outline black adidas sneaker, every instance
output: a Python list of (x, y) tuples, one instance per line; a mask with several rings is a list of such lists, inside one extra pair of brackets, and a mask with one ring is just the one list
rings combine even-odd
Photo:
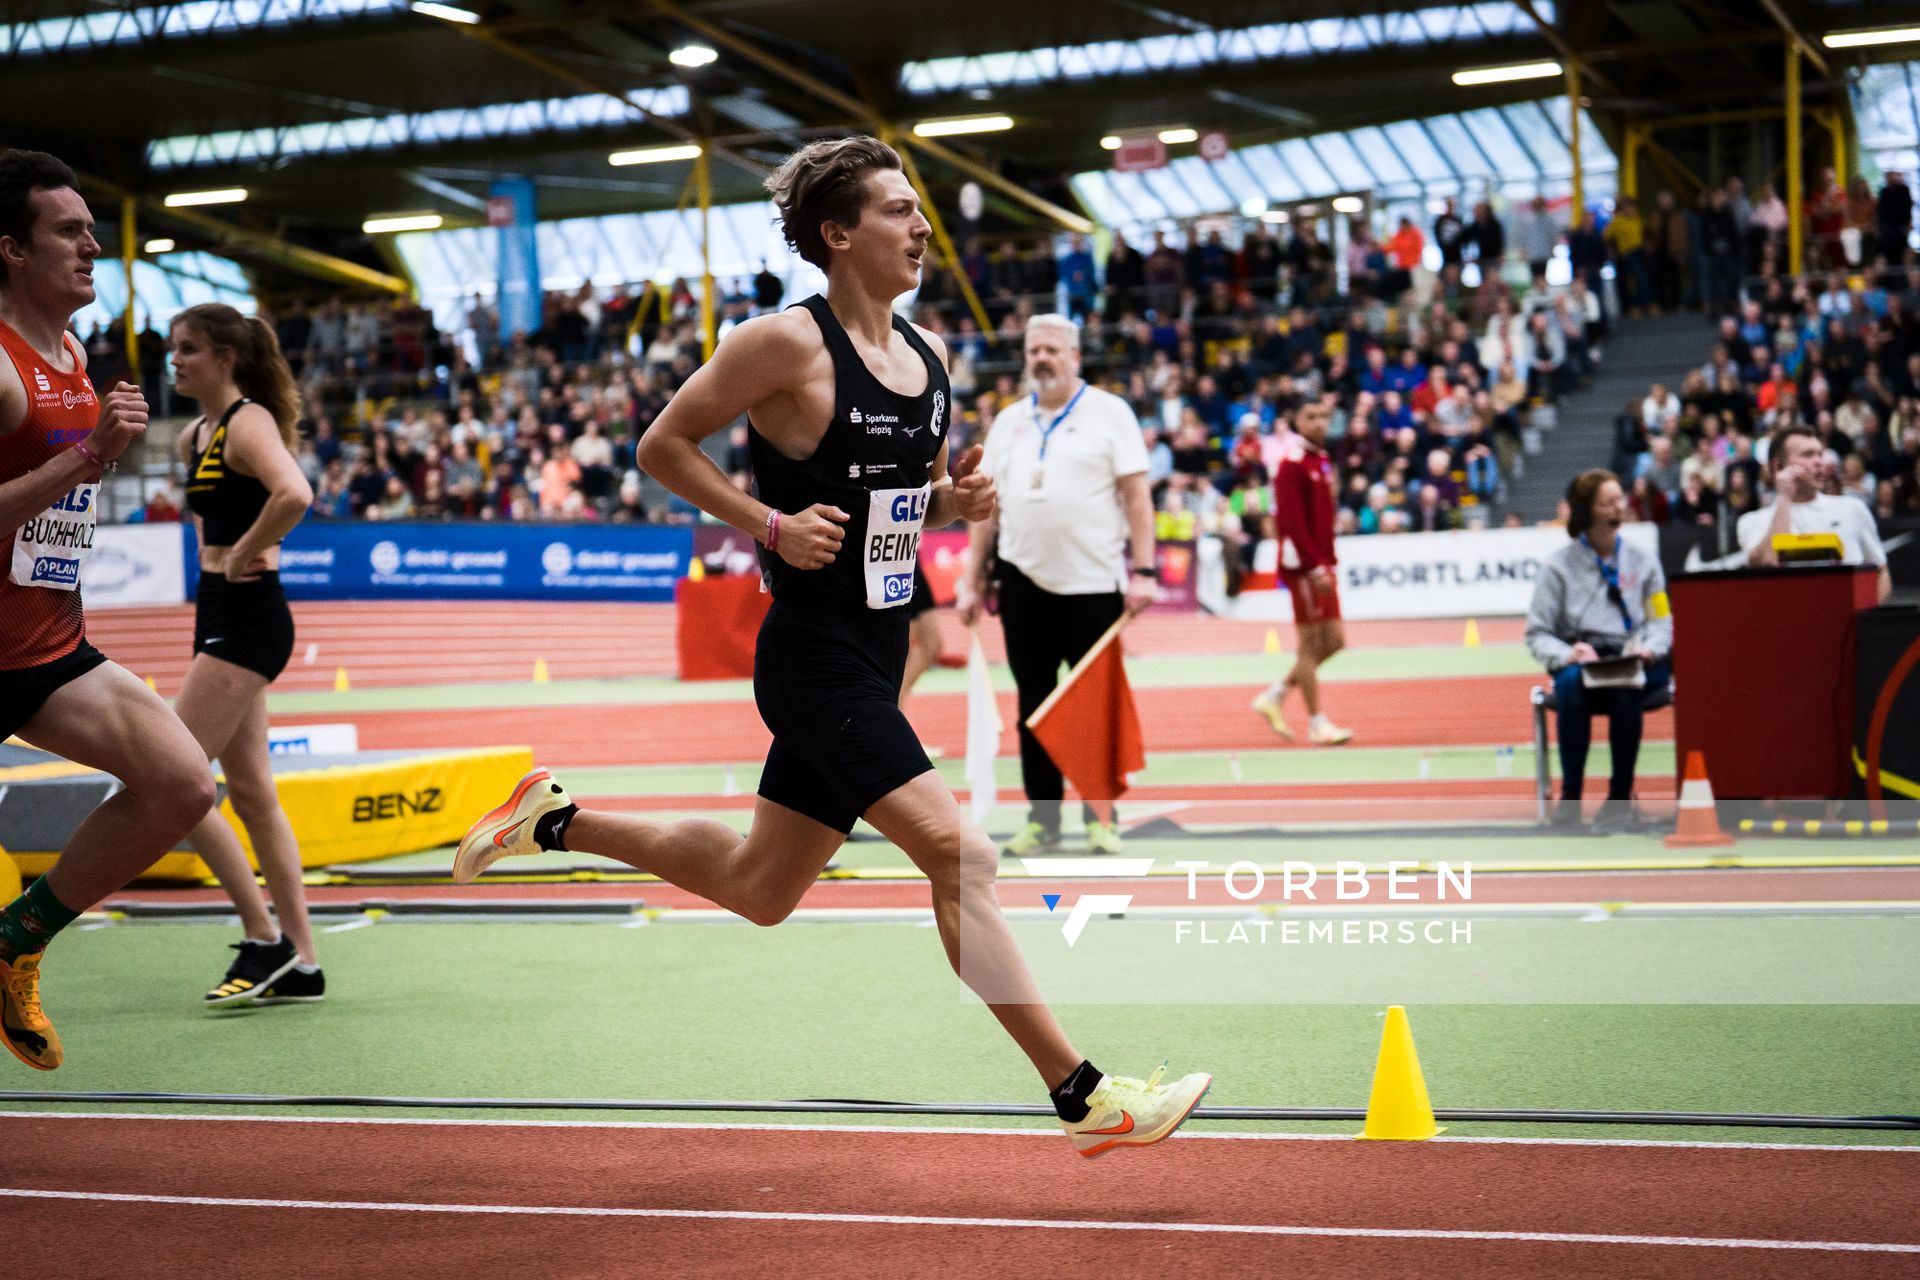
[(275, 981), (292, 970), (298, 962), (298, 955), (292, 941), (283, 936), (272, 944), (248, 940), (232, 945), (238, 954), (221, 982), (204, 997), (206, 1007), (221, 1007), (253, 1001)]
[(258, 1006), (285, 1003), (309, 1003), (322, 1001), (325, 993), (325, 973), (317, 967), (311, 974), (296, 967), (288, 970), (273, 981), (254, 1001)]

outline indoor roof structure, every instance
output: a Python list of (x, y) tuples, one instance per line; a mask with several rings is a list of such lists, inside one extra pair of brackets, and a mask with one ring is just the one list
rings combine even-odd
[[(1626, 122), (1676, 120), (1653, 159), (1688, 173), (1731, 172), (1765, 159), (1767, 128), (1777, 132), (1788, 41), (1804, 44), (1803, 88), (1809, 105), (1846, 115), (1848, 70), (1910, 56), (1912, 47), (1826, 48), (1823, 34), (1911, 20), (1913, 6), (1876, 0), (1494, 0), (1466, 5), (1368, 0), (1062, 0), (906, 6), (889, 0), (468, 0), (458, 8), (394, 0), (16, 0), (0, 25), (0, 110), (8, 143), (55, 151), (82, 172), (110, 233), (123, 198), (137, 202), (137, 233), (232, 256), (269, 285), (314, 277), (355, 282), (345, 263), (391, 278), (399, 263), (389, 240), (361, 229), (375, 214), (438, 213), (450, 228), (486, 225), (485, 199), (497, 179), (531, 177), (543, 220), (674, 210), (689, 200), (693, 161), (610, 165), (614, 151), (705, 144), (714, 205), (757, 200), (765, 171), (805, 140), (863, 130), (900, 136), (942, 204), (970, 177), (984, 186), (989, 223), (1066, 226), (1115, 217), (1071, 178), (1111, 167), (1102, 140), (1223, 131), (1236, 151), (1337, 135), (1390, 139), (1401, 122), (1494, 113), (1525, 148), (1541, 99), (1557, 97), (1566, 129), (1564, 77), (1456, 85), (1459, 69), (1550, 61), (1577, 69), (1586, 118), (1612, 151)], [(1387, 165), (1447, 164), (1480, 172), (1500, 162), (1482, 153), (1459, 165), (1447, 130), (1424, 129), (1419, 160), (1382, 148)], [(914, 125), (986, 115), (1008, 118), (1001, 131), (915, 139)], [(168, 209), (166, 195), (216, 189), (244, 189), (240, 204)], [(1194, 156), (1195, 141), (1174, 142), (1173, 160)]]

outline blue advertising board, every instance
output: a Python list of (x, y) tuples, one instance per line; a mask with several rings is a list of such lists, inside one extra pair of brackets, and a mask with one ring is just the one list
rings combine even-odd
[[(309, 520), (296, 527), (282, 546), (280, 574), (290, 599), (512, 599), (669, 602), (691, 559), (693, 539), (690, 526), (408, 522), (337, 523)], [(197, 585), (197, 552), (191, 535), (184, 540), (189, 597)]]

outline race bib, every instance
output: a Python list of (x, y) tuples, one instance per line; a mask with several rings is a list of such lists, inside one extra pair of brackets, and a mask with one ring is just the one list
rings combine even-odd
[(912, 598), (914, 574), (921, 532), (931, 492), (930, 484), (914, 489), (873, 490), (870, 495), (864, 562), (867, 608), (884, 609), (906, 605)]
[(94, 540), (98, 483), (87, 483), (74, 487), (43, 512), (29, 519), (16, 533), (9, 581), (17, 585), (70, 591), (78, 589), (81, 565), (91, 552)]

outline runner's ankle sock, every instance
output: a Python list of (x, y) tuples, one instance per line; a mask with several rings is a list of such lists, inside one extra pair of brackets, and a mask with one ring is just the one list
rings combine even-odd
[(535, 842), (543, 851), (566, 851), (565, 838), (566, 829), (579, 810), (577, 805), (570, 804), (562, 808), (548, 813), (536, 820), (534, 835)]
[(1324, 713), (1316, 713), (1311, 717), (1310, 728), (1315, 731), (1320, 731), (1331, 727), (1331, 722)]
[(38, 879), (10, 904), (0, 911), (0, 961), (10, 962), (19, 956), (42, 951), (49, 940), (77, 918), (81, 912), (69, 908), (56, 897), (44, 876)]
[(297, 963), (294, 969), (298, 972), (308, 975), (316, 974), (321, 972), (321, 966), (314, 964)]
[(1090, 1110), (1089, 1100), (1104, 1076), (1090, 1061), (1083, 1060), (1063, 1082), (1050, 1091), (1050, 1096), (1060, 1119), (1068, 1123), (1078, 1123), (1086, 1118)]

